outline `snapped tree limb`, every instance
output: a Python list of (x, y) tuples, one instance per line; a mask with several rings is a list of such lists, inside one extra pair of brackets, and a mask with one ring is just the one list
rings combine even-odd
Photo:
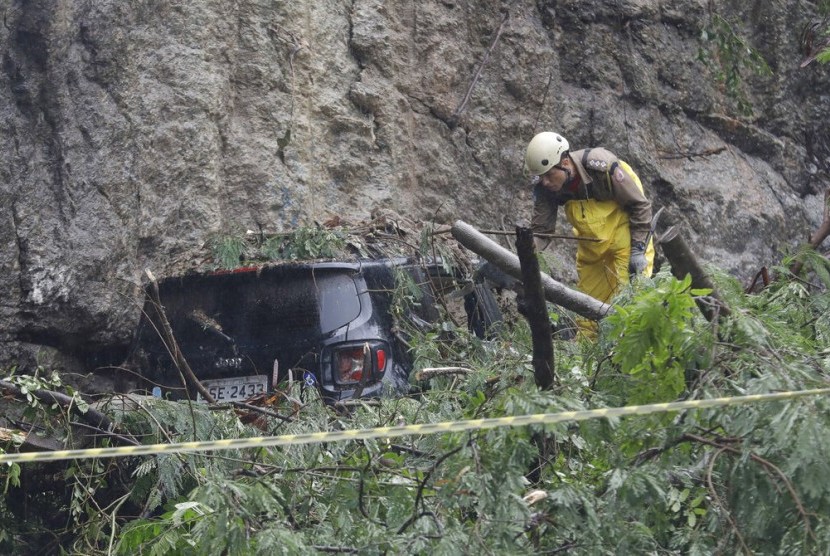
[(469, 374), (475, 372), (471, 369), (462, 367), (433, 367), (422, 369), (416, 372), (415, 376), (416, 380), (422, 381), (423, 380), (428, 380), (435, 376), (440, 376), (458, 374)]
[[(452, 225), (451, 233), (463, 246), (484, 258), (512, 277), (522, 281), (522, 272), (518, 256), (500, 245), (478, 231), (474, 227), (463, 221), (458, 220)], [(614, 311), (611, 306), (584, 293), (572, 289), (558, 282), (545, 273), (540, 274), (545, 297), (549, 301), (574, 312), (585, 318), (597, 321)]]
[(145, 269), (145, 273), (150, 281), (150, 294), (153, 301), (156, 311), (161, 323), (165, 341), (174, 362), (179, 369), (187, 379), (191, 385), (195, 387), (206, 401), (211, 404), (215, 404), (216, 401), (210, 393), (198, 379), (187, 362), (173, 334), (173, 330), (166, 316), (160, 297), (158, 282), (153, 274), (149, 269)]
[(533, 240), (533, 233), (529, 228), (516, 226), (516, 243), (518, 255), (520, 261), (524, 291), (518, 309), (528, 322), (531, 331), (532, 339), (534, 376), (536, 385), (542, 390), (548, 390), (554, 387), (557, 381), (554, 370), (555, 360), (552, 338), (552, 329), (545, 301), (541, 278), (541, 274)]
[(659, 244), (671, 267), (672, 275), (678, 279), (683, 279), (686, 275), (690, 275), (692, 287), (698, 289), (712, 289), (711, 299), (715, 301), (709, 304), (700, 299), (696, 300), (699, 308), (709, 322), (730, 315), (730, 309), (718, 294), (715, 285), (681, 235), (677, 226), (671, 226), (659, 239)]

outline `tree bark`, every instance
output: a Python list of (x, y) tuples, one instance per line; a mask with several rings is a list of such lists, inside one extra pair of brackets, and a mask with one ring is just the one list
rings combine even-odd
[(554, 370), (554, 354), (552, 338), (552, 329), (544, 296), (538, 259), (536, 255), (532, 232), (529, 228), (516, 226), (516, 233), (517, 240), (516, 245), (521, 268), (522, 280), (524, 288), (519, 310), (527, 320), (531, 331), (532, 342), (534, 377), (537, 387), (542, 390), (549, 390), (555, 385), (556, 381)]
[[(522, 271), (518, 256), (479, 232), (474, 227), (458, 219), (453, 225), (451, 230), (452, 234), (463, 246), (484, 258), (512, 277), (522, 281)], [(549, 301), (574, 312), (585, 318), (596, 321), (600, 320), (613, 311), (612, 306), (581, 292), (571, 289), (556, 281), (545, 273), (539, 273), (545, 297)]]
[(714, 284), (680, 234), (677, 226), (671, 226), (659, 239), (659, 243), (666, 258), (670, 263), (672, 275), (679, 279), (683, 279), (690, 274), (692, 287), (698, 289), (708, 289), (712, 290), (711, 298), (712, 302), (700, 299), (696, 300), (698, 306), (703, 314), (710, 322), (717, 318), (721, 318), (730, 315), (730, 309), (720, 298)]

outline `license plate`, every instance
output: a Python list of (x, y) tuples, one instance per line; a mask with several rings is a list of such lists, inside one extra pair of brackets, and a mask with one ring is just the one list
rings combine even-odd
[[(202, 381), (202, 383), (214, 399), (218, 402), (244, 401), (258, 394), (265, 393), (267, 389), (267, 377), (264, 375), (253, 375), (255, 376), (237, 377)], [(199, 401), (203, 401), (201, 395), (198, 396)]]

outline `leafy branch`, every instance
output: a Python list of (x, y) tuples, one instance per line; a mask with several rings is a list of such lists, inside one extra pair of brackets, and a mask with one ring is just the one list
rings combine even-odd
[[(28, 465), (0, 469), (7, 492), (0, 501), (0, 552), (33, 553), (62, 549), (90, 554), (171, 553), (491, 553), (814, 553), (830, 541), (830, 449), (824, 440), (830, 432), (830, 400), (820, 398), (566, 424), (496, 429), (465, 436), (454, 433), (406, 437), (396, 443), (381, 439), (228, 451), (224, 453), (163, 455), (52, 467), (49, 474)], [(315, 397), (288, 390), (250, 420), (237, 408), (115, 396), (89, 409), (104, 412), (121, 433), (148, 443), (258, 436), (265, 430), (289, 434), (610, 407), (648, 400), (696, 399), (819, 387), (830, 377), (830, 295), (821, 280), (808, 286), (785, 272), (758, 293), (748, 295), (739, 281), (713, 270), (712, 279), (732, 313), (714, 326), (695, 307), (702, 292), (664, 272), (629, 287), (614, 300), (617, 313), (600, 327), (597, 342), (557, 341), (558, 392), (540, 391), (533, 379), (530, 330), (520, 318), (485, 342), (440, 315), (434, 327), (402, 322), (415, 364), (412, 395), (337, 408), (326, 406)], [(8, 400), (26, 408), (28, 419), (51, 424), (52, 433), (77, 434), (64, 409), (38, 399), (36, 408), (22, 395)], [(431, 373), (435, 368), (464, 368), (464, 373)], [(14, 449), (12, 435), (1, 436), (8, 451)], [(404, 284), (398, 301), (408, 302)], [(67, 425), (57, 428), (54, 412)]]

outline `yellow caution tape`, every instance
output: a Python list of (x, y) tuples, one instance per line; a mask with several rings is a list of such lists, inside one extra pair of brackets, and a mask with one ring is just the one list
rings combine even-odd
[(504, 417), (442, 422), (434, 423), (307, 433), (275, 436), (116, 447), (6, 454), (0, 454), (0, 463), (16, 463), (149, 455), (295, 445), (352, 440), (361, 440), (432, 434), (446, 432), (460, 432), (537, 424), (549, 424), (605, 418), (672, 412), (689, 409), (701, 409), (830, 394), (830, 388), (675, 402), (621, 407)]

